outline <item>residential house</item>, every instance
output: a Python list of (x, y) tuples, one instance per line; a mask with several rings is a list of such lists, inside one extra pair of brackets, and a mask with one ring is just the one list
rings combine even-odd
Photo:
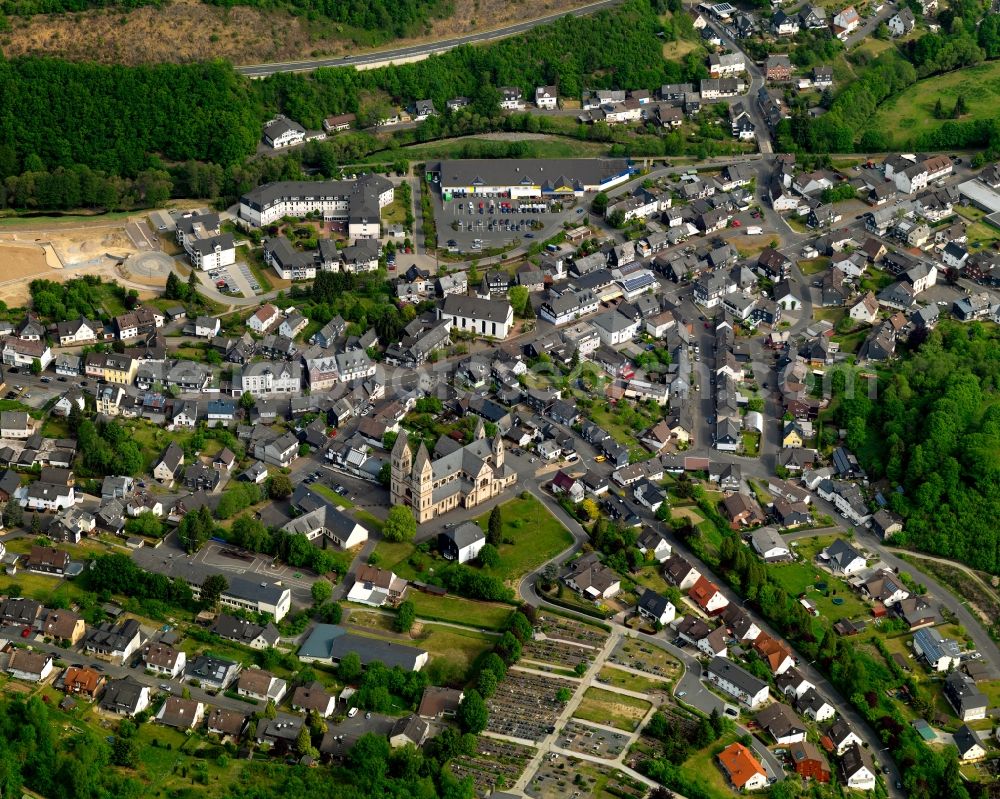
[(984, 759), (987, 753), (986, 747), (977, 731), (964, 724), (954, 733), (953, 739), (958, 752), (958, 757), (961, 762), (973, 762)]
[(985, 719), (989, 705), (989, 701), (986, 695), (982, 693), (971, 678), (958, 670), (954, 670), (945, 678), (943, 691), (946, 698), (953, 708), (961, 721), (966, 722)]
[(700, 576), (688, 592), (689, 598), (704, 612), (709, 615), (718, 615), (730, 603), (715, 584), (708, 580), (704, 576)]
[(220, 613), (213, 624), (212, 632), (225, 640), (233, 641), (256, 650), (261, 650), (276, 647), (280, 637), (278, 630), (273, 624), (260, 625), (225, 613)]
[(696, 584), (702, 577), (701, 573), (685, 559), (679, 555), (673, 555), (666, 560), (663, 565), (663, 575), (667, 581), (682, 591), (688, 590)]
[(264, 703), (271, 702), (278, 704), (287, 691), (287, 682), (279, 678), (267, 671), (259, 668), (249, 668), (240, 672), (236, 685), (236, 690), (238, 695), (259, 701)]
[(788, 748), (788, 752), (797, 775), (805, 780), (814, 780), (819, 783), (829, 783), (831, 776), (830, 768), (827, 760), (813, 743), (806, 741), (801, 741), (791, 744)]
[(851, 743), (842, 754), (841, 768), (844, 784), (850, 789), (868, 791), (875, 789), (877, 772), (872, 764), (869, 753), (857, 743)]
[(638, 599), (636, 610), (640, 616), (648, 619), (657, 625), (664, 626), (670, 624), (676, 616), (676, 608), (671, 602), (661, 595), (649, 589), (644, 589)]
[(71, 666), (63, 673), (63, 690), (68, 694), (82, 695), (92, 700), (96, 698), (106, 684), (106, 677), (101, 673), (91, 668)]
[(781, 703), (775, 703), (758, 712), (755, 718), (756, 722), (772, 736), (777, 744), (784, 745), (805, 741), (807, 731), (806, 726), (789, 706)]
[(99, 707), (102, 711), (126, 716), (133, 717), (147, 709), (150, 704), (150, 687), (130, 676), (109, 682), (99, 703)]
[(713, 657), (705, 670), (706, 678), (724, 692), (733, 697), (752, 710), (766, 703), (769, 697), (769, 689), (767, 683), (759, 679), (728, 659), (721, 657)]
[(185, 673), (188, 679), (196, 681), (204, 689), (225, 690), (237, 676), (241, 669), (239, 664), (206, 654), (198, 654), (188, 665)]
[(54, 666), (54, 658), (52, 654), (44, 652), (35, 652), (24, 649), (16, 648), (12, 652), (6, 669), (14, 678), (29, 682), (34, 682), (38, 683), (46, 681), (52, 673)]
[(70, 562), (70, 558), (68, 553), (53, 547), (33, 545), (25, 560), (25, 567), (30, 571), (59, 575), (65, 574)]
[(86, 626), (81, 616), (70, 610), (54, 609), (45, 611), (38, 623), (38, 630), (43, 636), (50, 638), (63, 645), (74, 646), (82, 639), (86, 632)]
[(205, 706), (202, 702), (175, 696), (170, 696), (166, 700), (154, 718), (161, 724), (183, 731), (192, 730), (198, 726), (204, 718)]
[(836, 713), (835, 708), (821, 695), (813, 687), (806, 691), (797, 699), (796, 704), (797, 709), (807, 717), (819, 722), (823, 722), (833, 718)]
[(621, 586), (620, 579), (614, 571), (600, 562), (599, 553), (591, 552), (581, 557), (570, 565), (570, 569), (563, 578), (565, 583), (572, 589), (593, 600), (608, 599), (619, 593)]
[(329, 718), (335, 711), (337, 699), (325, 690), (322, 684), (316, 680), (306, 685), (301, 685), (296, 688), (291, 701), (291, 705), (294, 710), (307, 713), (316, 712), (323, 718)]
[(780, 641), (763, 632), (751, 642), (754, 649), (775, 675), (779, 675), (795, 665), (795, 660), (787, 646)]
[(347, 600), (374, 607), (380, 607), (386, 603), (397, 604), (404, 596), (408, 586), (407, 581), (397, 576), (394, 572), (366, 564), (359, 566), (355, 574), (354, 582), (348, 594)]
[(955, 640), (943, 637), (939, 631), (933, 628), (926, 628), (915, 631), (913, 638), (913, 648), (915, 653), (927, 667), (933, 671), (946, 672), (960, 664), (962, 652), (961, 648)]
[(184, 454), (182, 448), (175, 442), (171, 442), (166, 449), (162, 456), (153, 469), (153, 477), (168, 486), (172, 484), (178, 473), (179, 468), (184, 462)]
[(142, 653), (144, 668), (168, 679), (173, 679), (182, 674), (186, 666), (187, 657), (185, 652), (162, 643), (153, 643), (144, 647)]
[(421, 747), (427, 738), (430, 728), (427, 722), (414, 713), (400, 718), (394, 723), (388, 735), (390, 745), (393, 749), (405, 746)]
[(787, 544), (774, 527), (763, 527), (754, 531), (751, 535), (751, 544), (760, 557), (766, 561), (771, 562), (785, 560), (791, 558), (791, 551)]
[(902, 8), (899, 12), (888, 19), (887, 26), (892, 36), (899, 37), (909, 34), (914, 28), (916, 23), (913, 11), (909, 8)]
[(142, 645), (143, 638), (138, 620), (133, 619), (126, 619), (119, 623), (107, 622), (91, 627), (84, 640), (84, 650), (96, 657), (117, 664), (125, 663)]
[(732, 528), (751, 527), (763, 523), (766, 517), (757, 500), (748, 494), (742, 493), (730, 493), (723, 500), (723, 506)]
[(835, 36), (841, 40), (845, 40), (859, 27), (861, 20), (859, 15), (854, 6), (849, 6), (832, 17), (832, 28)]
[(767, 773), (761, 763), (745, 745), (737, 742), (726, 747), (719, 753), (718, 758), (720, 765), (725, 772), (730, 782), (737, 791), (746, 792), (761, 790), (767, 787), (769, 783)]
[[(460, 565), (475, 560), (486, 541), (482, 528), (476, 523), (472, 521), (467, 521), (438, 534), (438, 548), (444, 558), (448, 560), (456, 560)], [(578, 481), (574, 481), (573, 485), (578, 487), (582, 498), (583, 487)]]
[(865, 568), (866, 560), (850, 544), (841, 539), (838, 539), (820, 553), (819, 559), (829, 565), (833, 572), (847, 576), (857, 573)]

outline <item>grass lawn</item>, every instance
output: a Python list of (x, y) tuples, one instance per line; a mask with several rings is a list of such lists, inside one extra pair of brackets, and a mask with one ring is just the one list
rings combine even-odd
[[(397, 149), (394, 157), (417, 161), (444, 158), (464, 158), (475, 157), (480, 148), (495, 147), (496, 141), (473, 136), (437, 142), (414, 145)], [(608, 146), (597, 142), (582, 141), (566, 137), (556, 136), (548, 136), (544, 138), (524, 140), (526, 158), (556, 158), (595, 157), (607, 154)], [(385, 161), (385, 154), (376, 154), (369, 160)]]
[(809, 276), (821, 273), (825, 271), (830, 267), (831, 259), (825, 256), (821, 256), (810, 260), (802, 260), (798, 261), (798, 266), (804, 275)]
[(835, 325), (838, 321), (846, 315), (847, 309), (840, 307), (834, 308), (820, 308), (814, 310), (814, 318), (819, 321), (828, 321)]
[(599, 688), (590, 687), (585, 693), (573, 716), (579, 718), (630, 732), (634, 731), (651, 706), (650, 702)]
[(757, 457), (759, 453), (760, 437), (760, 433), (756, 431), (751, 430), (742, 432), (743, 450), (743, 454), (749, 457)]
[(870, 291), (877, 294), (882, 290), (896, 281), (896, 278), (886, 272), (878, 270), (868, 270), (862, 277), (860, 281), (861, 292)]
[(638, 435), (657, 421), (642, 409), (627, 405), (622, 406), (634, 411), (633, 417), (639, 421), (639, 428), (632, 427), (620, 420), (620, 416), (613, 410), (608, 410), (600, 403), (595, 403), (587, 414), (588, 418), (608, 432), (616, 441), (629, 447), (632, 454), (642, 453), (645, 459), (649, 457), (648, 451), (638, 445)]
[(724, 747), (736, 741), (736, 735), (730, 734), (708, 747), (688, 758), (679, 769), (689, 783), (698, 785), (706, 796), (713, 797), (731, 797), (732, 793), (725, 777), (716, 760), (717, 755)]
[(381, 532), (384, 522), (384, 521), (367, 511), (359, 510), (354, 513), (360, 523), (369, 528)]
[(972, 121), (994, 117), (1000, 97), (1000, 62), (990, 62), (919, 81), (881, 105), (871, 125), (875, 129), (898, 132), (894, 141), (900, 145), (924, 133), (940, 128), (947, 121), (935, 119), (933, 112), (936, 102), (940, 100), (945, 111), (949, 114), (960, 94), (964, 97), (969, 112), (958, 121)]
[(14, 576), (0, 574), (0, 594), (28, 597), (41, 602), (46, 603), (54, 593), (66, 594), (71, 599), (85, 593), (71, 580), (29, 572), (21, 570)]
[(841, 353), (846, 353), (857, 354), (868, 335), (870, 328), (866, 328), (841, 336), (835, 336), (834, 339), (840, 346)]
[(991, 243), (1000, 237), (996, 230), (980, 220), (986, 215), (981, 210), (970, 206), (971, 207), (957, 207), (955, 211), (968, 222), (967, 227), (968, 244), (971, 249), (976, 244), (983, 246)]
[(679, 60), (689, 53), (699, 48), (699, 43), (689, 40), (683, 39), (679, 39), (675, 41), (665, 43), (662, 48), (664, 60)]
[(317, 482), (312, 484), (312, 488), (318, 493), (338, 505), (345, 508), (354, 508), (354, 503), (329, 487), (330, 486)]
[(651, 565), (644, 568), (638, 573), (630, 576), (637, 585), (639, 585), (661, 594), (666, 590), (667, 585), (660, 572), (658, 565)]
[(382, 210), (382, 222), (384, 225), (397, 224), (405, 224), (406, 220), (407, 210), (408, 210), (398, 194), (396, 194), (392, 203)]
[[(497, 568), (488, 571), (513, 585), (517, 583), (522, 577), (569, 547), (573, 541), (573, 537), (540, 502), (530, 495), (525, 498), (519, 498), (508, 501), (500, 506), (503, 521), (502, 537), (505, 542), (499, 546), (501, 562)], [(488, 528), (489, 513), (485, 513), (477, 520), (484, 531)]]
[(480, 655), (492, 649), (496, 642), (496, 637), (471, 630), (464, 630), (425, 623), (419, 636), (414, 640), (413, 644), (428, 651), (432, 660), (439, 659), (466, 672)]
[(601, 681), (624, 689), (642, 693), (649, 693), (657, 691), (667, 691), (670, 683), (610, 667), (603, 667), (598, 676)]
[[(815, 604), (821, 616), (834, 620), (844, 617), (855, 618), (869, 615), (869, 608), (853, 592), (845, 582), (820, 570), (808, 562), (795, 562), (786, 564), (773, 564), (768, 567), (772, 576), (792, 596), (803, 594)], [(813, 587), (818, 583), (826, 583), (828, 596)], [(842, 604), (835, 604), (834, 599), (843, 600)]]
[(432, 617), (436, 619), (492, 630), (503, 630), (513, 611), (511, 606), (499, 603), (481, 602), (455, 597), (442, 597), (412, 590), (407, 597), (416, 607), (417, 617)]

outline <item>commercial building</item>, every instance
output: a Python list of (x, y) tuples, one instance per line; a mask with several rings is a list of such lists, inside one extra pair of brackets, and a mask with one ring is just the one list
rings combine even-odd
[(444, 198), (471, 196), (508, 196), (514, 198), (527, 198), (579, 196), (586, 192), (604, 191), (628, 179), (635, 170), (626, 159), (467, 159), (443, 161), (429, 165), (428, 173), (439, 182)]

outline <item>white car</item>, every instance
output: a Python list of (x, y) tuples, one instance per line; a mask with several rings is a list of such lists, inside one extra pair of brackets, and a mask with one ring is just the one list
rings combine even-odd
[(348, 718), (352, 718), (356, 716), (358, 712), (358, 708), (357, 707), (353, 707), (349, 710), (348, 714)]

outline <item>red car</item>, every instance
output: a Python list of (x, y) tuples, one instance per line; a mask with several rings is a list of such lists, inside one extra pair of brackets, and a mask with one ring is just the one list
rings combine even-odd
[(26, 626), (22, 629), (21, 636), (23, 638), (28, 638), (31, 633), (31, 628)]
[(732, 227), (736, 228), (741, 227), (741, 222), (737, 219), (732, 221)]

